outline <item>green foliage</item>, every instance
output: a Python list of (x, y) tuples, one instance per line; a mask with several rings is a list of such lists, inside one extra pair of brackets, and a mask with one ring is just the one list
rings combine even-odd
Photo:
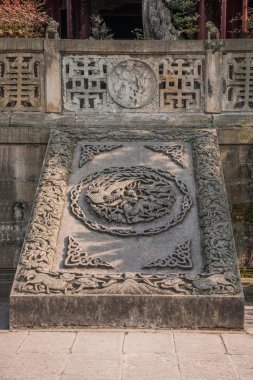
[(139, 28), (136, 28), (130, 32), (133, 33), (135, 35), (135, 39), (138, 40), (142, 40), (144, 39), (143, 30), (144, 29)]
[(199, 16), (197, 12), (197, 5), (199, 2), (199, 0), (165, 0), (166, 6), (170, 9), (172, 18), (172, 22), (175, 27), (180, 33), (180, 38), (183, 39), (192, 38), (192, 35), (198, 31), (198, 20)]
[(90, 18), (91, 23), (91, 27), (90, 29), (91, 33), (91, 37), (97, 40), (106, 40), (111, 39), (113, 38), (113, 34), (109, 33), (112, 31), (106, 26), (106, 24), (103, 18), (99, 15), (92, 15)]

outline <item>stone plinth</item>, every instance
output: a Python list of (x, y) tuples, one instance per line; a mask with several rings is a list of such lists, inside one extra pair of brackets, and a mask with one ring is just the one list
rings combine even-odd
[(84, 129), (63, 129), (51, 133), (48, 151), (36, 197), (33, 213), (11, 293), (10, 324), (11, 328), (30, 327), (132, 327), (203, 328), (207, 327), (242, 328), (244, 305), (228, 208), (215, 132), (210, 130), (120, 129), (91, 127)]

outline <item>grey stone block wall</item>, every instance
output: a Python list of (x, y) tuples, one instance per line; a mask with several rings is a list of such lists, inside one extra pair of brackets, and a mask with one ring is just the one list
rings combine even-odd
[(9, 291), (19, 257), (34, 198), (36, 189), (46, 148), (44, 144), (39, 145), (33, 144), (0, 144), (0, 243), (0, 297), (6, 297)]

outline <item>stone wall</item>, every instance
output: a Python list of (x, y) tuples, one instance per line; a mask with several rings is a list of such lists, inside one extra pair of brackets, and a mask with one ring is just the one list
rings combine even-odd
[(10, 286), (19, 257), (34, 198), (37, 185), (45, 152), (46, 145), (22, 144), (0, 144), (0, 191), (1, 195), (0, 204), (0, 298), (5, 295)]

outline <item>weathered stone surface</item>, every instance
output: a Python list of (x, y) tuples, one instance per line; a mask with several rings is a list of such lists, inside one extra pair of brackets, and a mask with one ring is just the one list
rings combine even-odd
[(215, 135), (214, 131), (152, 129), (148, 130), (93, 128), (74, 130), (70, 128), (52, 133), (47, 156), (31, 221), (11, 297), (10, 324), (13, 328), (23, 326), (70, 326), (195, 327), (216, 327), (241, 328), (243, 324), (243, 300), (234, 247), (233, 238)]
[(182, 353), (178, 355), (180, 364), (181, 374), (181, 380), (203, 380), (204, 377), (207, 380), (212, 380), (216, 378), (220, 380), (224, 380), (228, 379), (233, 380), (237, 380), (238, 376), (236, 370), (234, 369), (229, 357), (229, 355), (220, 354), (192, 353)]
[(142, 113), (137, 114), (135, 113), (130, 113), (104, 114), (106, 113), (98, 114), (90, 113), (86, 114), (76, 113), (76, 126), (78, 127), (94, 125), (101, 126), (112, 126), (116, 127), (123, 126), (121, 127), (143, 126), (143, 128), (148, 127), (160, 126), (165, 127), (165, 126), (172, 127), (186, 127), (184, 128), (195, 127), (204, 128), (209, 126), (212, 121), (211, 115), (200, 113), (189, 113), (186, 118), (184, 114), (176, 113), (160, 113), (162, 114), (152, 113), (148, 114)]
[[(215, 128), (227, 128), (225, 132), (224, 130), (224, 134), (226, 133), (233, 138), (233, 137), (236, 133), (240, 135), (242, 139), (244, 136), (244, 140), (250, 142), (248, 143), (252, 143), (253, 136), (252, 138), (253, 115), (252, 112), (247, 112), (249, 113), (244, 112), (236, 113), (233, 112), (229, 113), (217, 114), (213, 115), (213, 124)], [(232, 127), (237, 127), (235, 126), (240, 127), (238, 131), (234, 130), (232, 130)], [(220, 131), (221, 134), (223, 134), (223, 131)], [(229, 128), (231, 131), (230, 133), (228, 130)]]
[(221, 63), (222, 59), (220, 51), (214, 52), (208, 50), (206, 54), (206, 62), (205, 85), (206, 90), (205, 95), (205, 111), (208, 113), (221, 113), (221, 106), (222, 86), (222, 82)]
[(45, 54), (45, 69), (46, 73), (45, 77), (46, 95), (46, 112), (52, 112), (57, 113), (61, 112), (62, 107), (61, 96), (61, 67), (60, 69), (61, 56), (59, 51), (53, 40), (46, 38), (44, 42)]
[(224, 354), (227, 353), (222, 340), (219, 335), (212, 335), (208, 336), (208, 340), (205, 339), (206, 335), (202, 333), (195, 332), (194, 334), (186, 332), (174, 333), (176, 352), (179, 353), (195, 353), (204, 354), (202, 353), (209, 354)]
[(1, 90), (0, 105), (0, 110), (19, 110), (40, 111), (44, 109), (44, 58), (42, 54), (27, 52), (22, 53), (16, 52), (0, 53), (0, 86)]
[(133, 380), (137, 379), (142, 380), (163, 380), (167, 377), (171, 380), (180, 380), (181, 378), (179, 370), (179, 366), (177, 364), (177, 354), (171, 354), (167, 355), (163, 354), (157, 355), (156, 353), (148, 354), (144, 354), (141, 352), (139, 353), (126, 354), (123, 359), (122, 380)]

